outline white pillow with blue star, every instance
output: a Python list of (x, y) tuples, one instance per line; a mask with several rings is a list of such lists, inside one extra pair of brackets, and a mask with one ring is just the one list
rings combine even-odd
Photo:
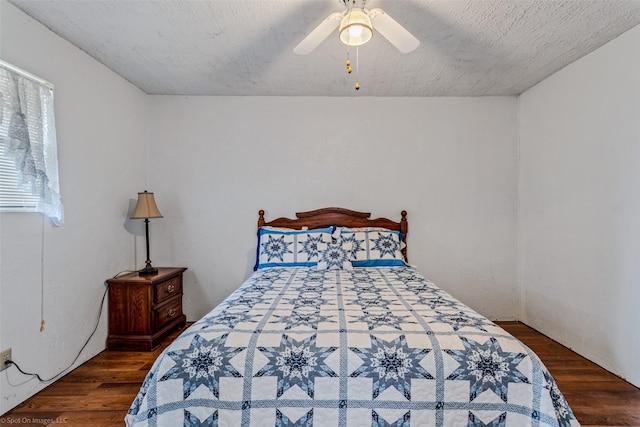
[(349, 270), (353, 269), (351, 261), (353, 254), (353, 247), (351, 242), (339, 242), (335, 243), (331, 243), (326, 245), (327, 248), (318, 253), (319, 259), (317, 266), (317, 270), (327, 270), (342, 269)]
[(333, 227), (310, 230), (277, 229), (272, 227), (261, 227), (258, 232), (258, 243), (256, 264), (254, 270), (273, 267), (288, 267), (315, 266), (317, 263), (319, 251), (325, 248), (326, 243), (331, 242), (331, 234), (333, 231)]
[(344, 242), (349, 242), (353, 243), (352, 264), (355, 267), (390, 266), (405, 266), (404, 257), (401, 251), (403, 244), (400, 232), (392, 230), (382, 230), (368, 229), (364, 231), (353, 231), (350, 229), (342, 228), (340, 236), (340, 240)]

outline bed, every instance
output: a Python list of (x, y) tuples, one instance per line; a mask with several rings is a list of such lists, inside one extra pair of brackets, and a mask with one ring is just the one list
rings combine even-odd
[(156, 360), (125, 418), (128, 426), (560, 426), (579, 425), (549, 372), (535, 354), (510, 334), (443, 291), (408, 264), (406, 240), (408, 231), (407, 214), (404, 210), (398, 222), (384, 218), (370, 219), (370, 213), (333, 208), (297, 213), (295, 219), (283, 218), (266, 221), (260, 210), (255, 272), (233, 294), (181, 334)]

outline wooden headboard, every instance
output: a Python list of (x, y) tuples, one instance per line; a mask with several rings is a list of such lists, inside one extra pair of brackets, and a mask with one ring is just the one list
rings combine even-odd
[(407, 213), (405, 210), (401, 211), (401, 218), (399, 223), (386, 218), (380, 218), (370, 219), (371, 213), (354, 211), (342, 208), (329, 207), (311, 211), (295, 213), (297, 219), (293, 219), (281, 217), (267, 222), (264, 217), (265, 211), (259, 209), (258, 227), (266, 226), (281, 227), (299, 229), (306, 227), (310, 229), (333, 226), (354, 227), (381, 227), (402, 232), (402, 239), (406, 246), (401, 251), (407, 263), (408, 262), (406, 245), (406, 238), (408, 230)]

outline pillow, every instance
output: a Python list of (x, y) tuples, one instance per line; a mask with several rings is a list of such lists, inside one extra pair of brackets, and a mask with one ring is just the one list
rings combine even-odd
[(318, 270), (323, 270), (344, 269), (349, 270), (353, 269), (351, 261), (353, 250), (353, 246), (351, 242), (339, 242), (335, 243), (328, 243), (324, 249), (320, 251), (317, 267)]
[(392, 230), (376, 229), (371, 229), (359, 231), (353, 231), (353, 229), (341, 229), (340, 242), (350, 242), (352, 245), (352, 266), (357, 267), (386, 266), (401, 266), (406, 265), (401, 251), (403, 244), (400, 232)]
[(271, 231), (288, 231), (286, 232), (293, 231), (307, 231), (309, 227), (302, 227), (301, 229), (297, 229), (282, 227), (264, 226), (260, 227), (264, 230)]
[(333, 227), (309, 230), (279, 229), (275, 229), (271, 227), (261, 227), (258, 231), (257, 260), (254, 270), (265, 268), (276, 267), (316, 266), (318, 260), (318, 251), (325, 248), (326, 244), (331, 243), (331, 236), (334, 229)]
[(335, 242), (339, 238), (342, 232), (350, 232), (373, 231), (392, 231), (382, 227), (338, 227), (336, 226), (334, 231), (332, 235)]

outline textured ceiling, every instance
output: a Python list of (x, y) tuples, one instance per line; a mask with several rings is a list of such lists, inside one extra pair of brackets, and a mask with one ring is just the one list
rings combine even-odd
[(267, 96), (474, 96), (519, 94), (546, 77), (640, 23), (640, 0), (392, 0), (369, 0), (367, 8), (382, 8), (422, 42), (412, 53), (402, 54), (378, 34), (359, 50), (359, 69), (360, 91), (354, 91), (355, 76), (346, 74), (345, 65), (347, 50), (334, 33), (308, 56), (293, 54), (293, 48), (329, 14), (345, 9), (340, 0), (157, 0), (8, 0), (13, 4), (149, 94)]

